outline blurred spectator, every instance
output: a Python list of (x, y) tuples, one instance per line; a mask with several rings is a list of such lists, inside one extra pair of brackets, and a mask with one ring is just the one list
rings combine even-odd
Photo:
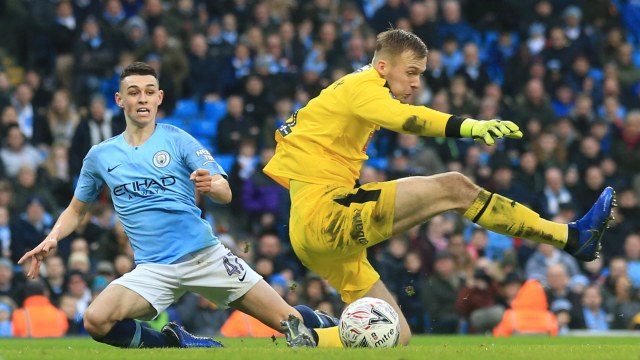
[(27, 142), (23, 133), (22, 133), (17, 125), (10, 125), (7, 132), (6, 142), (0, 149), (0, 156), (5, 168), (5, 172), (8, 177), (15, 178), (18, 174), (20, 168), (24, 166), (28, 167), (35, 171), (42, 162), (42, 158), (40, 154), (32, 145)]
[(406, 317), (412, 332), (419, 333), (424, 333), (424, 305), (422, 301), (421, 291), (423, 290), (424, 277), (422, 269), (422, 262), (419, 253), (415, 251), (411, 251), (406, 254), (403, 263), (403, 271), (395, 278), (391, 281), (399, 283), (399, 288), (396, 292), (398, 299), (398, 303)]
[(55, 56), (55, 62), (56, 76), (61, 85), (67, 89), (71, 89), (72, 85), (73, 69), (74, 61), (73, 57), (74, 45), (79, 33), (79, 25), (74, 13), (73, 5), (71, 1), (66, 0), (58, 2), (56, 9), (56, 14), (54, 22), (51, 29), (51, 35), (52, 49)]
[(69, 166), (69, 147), (58, 144), (54, 144), (51, 148), (46, 159), (41, 166), (40, 179), (39, 184), (46, 184), (55, 201), (56, 207), (56, 211), (63, 208), (67, 202), (73, 195), (73, 187), (71, 181)]
[(82, 32), (75, 45), (74, 54), (74, 80), (73, 91), (75, 103), (83, 106), (89, 103), (89, 96), (94, 93), (100, 91), (100, 79), (110, 77), (111, 71), (117, 60), (117, 47), (109, 35), (103, 32), (100, 25), (95, 17), (91, 16), (84, 20), (82, 27)]
[(98, 144), (103, 141), (119, 134), (124, 131), (125, 126), (123, 117), (114, 115), (106, 106), (106, 99), (101, 95), (95, 94), (91, 99), (89, 105), (89, 112), (87, 116), (82, 119), (76, 128), (73, 136), (69, 153), (69, 161), (70, 175), (74, 176), (78, 176), (84, 158), (91, 147)]
[(626, 120), (617, 137), (613, 141), (611, 154), (617, 163), (622, 174), (627, 176), (636, 177), (640, 172), (640, 111), (636, 110), (632, 110), (627, 115)]
[[(549, 275), (557, 276), (553, 280), (558, 279), (558, 292), (568, 285), (569, 278), (580, 273), (576, 260), (572, 257), (552, 245), (546, 244), (540, 244), (535, 252), (527, 262), (525, 266), (526, 279), (534, 279), (539, 281), (544, 285), (550, 280)], [(567, 281), (560, 281), (562, 279)]]
[(240, 144), (243, 139), (255, 139), (259, 134), (259, 127), (253, 118), (246, 116), (244, 109), (244, 103), (242, 97), (235, 95), (230, 95), (227, 100), (227, 115), (220, 120), (218, 127), (216, 144), (218, 153), (223, 154), (238, 154)]
[(525, 124), (534, 118), (540, 121), (543, 128), (553, 123), (555, 119), (555, 116), (548, 97), (545, 91), (543, 83), (540, 79), (532, 79), (526, 82), (526, 87), (522, 95), (517, 96), (517, 108), (516, 117)]
[(73, 105), (70, 92), (65, 89), (60, 89), (54, 92), (52, 101), (47, 111), (47, 122), (45, 127), (46, 131), (40, 138), (41, 142), (49, 146), (53, 145), (54, 143), (66, 146), (70, 146), (72, 137), (79, 120), (79, 115)]
[(626, 274), (617, 278), (615, 282), (615, 298), (611, 312), (614, 316), (611, 326), (612, 329), (628, 329), (632, 324), (632, 320), (636, 314), (640, 313), (640, 302), (634, 296), (635, 291), (634, 290), (630, 280)]
[(14, 280), (14, 267), (13, 262), (9, 259), (4, 257), (0, 257), (0, 296), (6, 296), (10, 298), (15, 301), (18, 301), (19, 297), (18, 295), (19, 289)]
[(400, 0), (386, 0), (383, 6), (379, 7), (375, 12), (370, 22), (371, 26), (376, 33), (379, 33), (395, 26), (398, 20), (402, 18), (409, 18), (409, 11), (404, 2)]
[(43, 283), (38, 279), (34, 280), (30, 280), (26, 283), (24, 293), (25, 299), (22, 307), (14, 311), (12, 317), (13, 335), (17, 337), (39, 338), (40, 337), (61, 337), (66, 334), (68, 327), (68, 323), (65, 313), (52, 305), (48, 297), (48, 293)]
[(16, 88), (13, 96), (11, 99), (11, 104), (15, 109), (17, 116), (17, 123), (21, 131), (27, 140), (31, 141), (38, 131), (37, 129), (39, 125), (38, 110), (36, 106), (32, 103), (33, 99), (33, 90), (29, 84), (25, 83), (21, 83)]
[(558, 324), (556, 316), (548, 310), (548, 303), (542, 287), (538, 281), (534, 280), (528, 280), (521, 288), (513, 301), (510, 309), (506, 310), (500, 323), (493, 330), (493, 336), (531, 335), (535, 334), (540, 335), (555, 336), (558, 332)]
[(504, 310), (503, 306), (496, 306), (497, 293), (498, 289), (492, 277), (482, 268), (476, 268), (471, 278), (468, 278), (465, 285), (458, 294), (455, 307), (457, 311), (469, 324), (469, 333), (483, 333), (494, 328), (501, 320)]
[(216, 59), (209, 53), (205, 36), (201, 34), (194, 34), (190, 41), (190, 51), (188, 52), (189, 72), (185, 80), (185, 87), (184, 96), (192, 98), (198, 101), (199, 103), (205, 100), (215, 100), (219, 99), (222, 93), (222, 82), (220, 79), (220, 72), (216, 69), (220, 69), (220, 65)]
[(479, 103), (472, 90), (468, 89), (465, 78), (461, 76), (456, 76), (451, 80), (451, 84), (449, 90), (449, 97), (450, 111), (454, 113), (458, 113), (471, 117), (478, 113), (479, 107)]
[(64, 286), (65, 284), (66, 267), (63, 260), (60, 256), (48, 256), (45, 262), (46, 276), (44, 279), (46, 285), (48, 289), (51, 302), (55, 305), (60, 305), (60, 298), (63, 294), (65, 290)]
[(618, 49), (616, 60), (616, 62), (618, 73), (618, 79), (622, 88), (627, 92), (633, 84), (640, 80), (640, 69), (633, 62), (633, 46), (628, 43), (623, 43)]
[(459, 317), (455, 309), (456, 298), (462, 286), (462, 279), (455, 273), (455, 259), (452, 253), (446, 250), (443, 250), (436, 253), (433, 263), (434, 272), (427, 280), (421, 290), (422, 300), (426, 311), (431, 322), (425, 325), (427, 332), (432, 332), (438, 334), (449, 334), (456, 333), (458, 329)]
[(276, 274), (286, 271), (292, 271), (294, 274), (301, 275), (301, 269), (296, 260), (287, 254), (287, 249), (285, 249), (280, 238), (274, 233), (265, 230), (258, 238), (257, 247), (255, 253), (257, 257), (269, 259), (273, 265), (273, 273)]
[[(249, 117), (260, 127), (264, 125), (266, 118), (274, 112), (273, 103), (275, 96), (282, 95), (288, 91), (281, 92), (275, 89), (282, 87), (282, 84), (276, 84), (274, 83), (266, 84), (262, 77), (255, 75), (251, 75), (246, 80), (243, 95), (242, 93), (244, 110), (245, 115)], [(274, 78), (275, 81), (284, 82), (281, 80), (276, 80), (279, 78)], [(266, 91), (266, 89), (270, 89), (272, 91)]]
[(78, 315), (77, 306), (77, 300), (73, 297), (69, 295), (62, 295), (59, 300), (58, 308), (63, 311), (67, 319), (69, 326), (66, 333), (67, 336), (75, 336), (85, 334), (83, 327), (83, 322), (82, 317)]
[(53, 224), (51, 217), (46, 215), (43, 201), (37, 197), (32, 197), (27, 200), (23, 209), (25, 212), (15, 219), (10, 226), (12, 235), (11, 248), (12, 260), (16, 263), (25, 253), (38, 245), (46, 236), (49, 232)]
[(59, 210), (57, 203), (50, 190), (50, 187), (42, 186), (43, 181), (38, 181), (38, 175), (35, 170), (27, 166), (23, 166), (19, 170), (14, 188), (13, 189), (13, 213), (18, 214), (25, 209), (28, 201), (35, 197), (40, 201), (49, 217), (57, 217)]
[[(154, 54), (159, 57), (160, 64), (160, 68), (165, 75), (168, 81), (166, 86), (159, 87), (166, 90), (172, 90), (175, 95), (176, 99), (182, 98), (183, 94), (182, 87), (183, 82), (187, 77), (189, 73), (189, 63), (186, 56), (175, 39), (171, 38), (168, 32), (169, 27), (159, 24), (155, 26), (149, 26), (149, 30), (152, 36), (149, 42), (140, 48), (136, 53), (137, 59), (147, 59), (149, 55)], [(167, 113), (171, 113), (171, 109), (166, 109)], [(158, 1), (160, 0), (151, 0), (147, 3)]]
[(429, 1), (413, 2), (409, 8), (409, 20), (411, 24), (412, 30), (417, 36), (421, 38), (430, 49), (434, 49), (438, 46), (437, 39), (437, 29), (438, 1), (434, 0), (427, 0)]
[(603, 306), (603, 300), (600, 287), (596, 285), (592, 285), (587, 287), (584, 291), (582, 298), (581, 305), (573, 311), (571, 327), (573, 329), (586, 329), (592, 331), (605, 331), (609, 329), (609, 324), (613, 317), (607, 312)]
[(626, 261), (627, 259), (628, 276), (634, 289), (640, 289), (640, 233), (632, 233), (627, 236), (625, 240), (624, 246), (624, 250)]
[(558, 323), (558, 335), (567, 335), (570, 330), (570, 325), (574, 319), (572, 316), (573, 306), (568, 300), (561, 298), (562, 299), (557, 299), (552, 302), (551, 303), (549, 308), (556, 316)]
[(425, 74), (425, 83), (432, 92), (434, 94), (438, 93), (440, 90), (447, 89), (449, 85), (449, 77), (442, 61), (442, 52), (437, 49), (429, 49), (427, 67)]
[(454, 36), (459, 44), (465, 44), (471, 42), (479, 43), (479, 37), (477, 33), (463, 18), (461, 11), (461, 6), (459, 0), (445, 0), (442, 4), (442, 17), (438, 24), (438, 35), (439, 45), (443, 44), (443, 42), (446, 36), (450, 35)]
[(114, 264), (116, 271), (116, 276), (119, 277), (131, 271), (134, 267), (133, 254), (118, 254), (114, 260)]
[(399, 294), (401, 290), (399, 284), (397, 284), (396, 279), (399, 279), (404, 271), (404, 259), (409, 249), (407, 239), (400, 235), (396, 235), (389, 239), (386, 249), (379, 254), (378, 265), (377, 269), (383, 282), (388, 283), (393, 294), (394, 293)]
[(122, 50), (127, 52), (136, 53), (143, 46), (147, 43), (148, 39), (148, 30), (146, 24), (143, 19), (137, 16), (129, 17), (124, 25), (124, 37), (122, 45), (121, 43)]
[(92, 296), (88, 281), (87, 276), (84, 272), (77, 270), (73, 270), (69, 269), (65, 289), (67, 290), (64, 292), (73, 297), (77, 302), (77, 312), (76, 316), (82, 318), (88, 306), (92, 299)]
[(552, 217), (558, 214), (560, 208), (560, 204), (574, 204), (574, 199), (570, 192), (565, 186), (562, 171), (557, 167), (550, 167), (545, 172), (545, 185), (540, 198), (542, 217)]
[(0, 338), (5, 337), (12, 337), (12, 314), (15, 308), (6, 302), (13, 302), (9, 299), (4, 299), (0, 298)]
[(6, 257), (7, 258), (11, 258), (11, 249), (10, 247), (11, 241), (10, 214), (8, 209), (6, 206), (0, 205), (0, 258)]
[(454, 73), (455, 76), (462, 76), (465, 80), (467, 87), (472, 91), (473, 91), (476, 97), (481, 97), (484, 91), (485, 86), (490, 82), (489, 74), (485, 65), (480, 60), (478, 46), (474, 43), (466, 43), (463, 48), (463, 56), (464, 58), (463, 63)]
[[(256, 171), (244, 181), (242, 191), (242, 199), (244, 211), (248, 211), (249, 221), (254, 223), (265, 215), (275, 216), (280, 206), (281, 191), (283, 190), (276, 182), (267, 176), (261, 171)], [(259, 169), (263, 168), (273, 156), (274, 152), (274, 148), (265, 148), (260, 153), (260, 162), (255, 166)]]
[(454, 72), (463, 64), (463, 55), (459, 48), (459, 44), (456, 38), (452, 34), (448, 34), (444, 39), (441, 47), (442, 55), (442, 63), (446, 69), (447, 75), (450, 79), (454, 76)]

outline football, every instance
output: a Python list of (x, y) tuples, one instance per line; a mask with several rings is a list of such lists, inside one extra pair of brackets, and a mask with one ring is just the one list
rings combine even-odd
[(365, 347), (369, 348), (382, 347), (393, 347), (397, 345), (400, 333), (400, 328), (399, 317), (397, 313), (390, 304), (383, 300), (369, 297), (364, 297), (348, 305), (344, 310), (340, 319), (339, 332), (342, 343), (345, 347)]

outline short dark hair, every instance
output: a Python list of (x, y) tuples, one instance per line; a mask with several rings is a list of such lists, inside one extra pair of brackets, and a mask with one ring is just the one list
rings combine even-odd
[(127, 77), (133, 75), (151, 75), (157, 79), (157, 74), (154, 68), (146, 63), (142, 62), (134, 62), (129, 65), (125, 68), (120, 76), (119, 82), (121, 82)]
[(390, 29), (377, 35), (376, 52), (385, 53), (392, 56), (400, 55), (406, 51), (412, 52), (415, 58), (423, 59), (427, 57), (428, 51), (427, 47), (423, 41), (416, 35), (410, 32), (400, 29)]

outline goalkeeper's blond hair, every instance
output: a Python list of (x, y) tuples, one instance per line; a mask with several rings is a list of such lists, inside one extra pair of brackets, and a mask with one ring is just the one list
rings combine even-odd
[(412, 54), (415, 59), (422, 59), (427, 57), (428, 51), (427, 47), (425, 44), (419, 37), (412, 33), (401, 29), (390, 29), (377, 35), (376, 48), (373, 63), (380, 58), (385, 58), (391, 61), (400, 55), (408, 51)]

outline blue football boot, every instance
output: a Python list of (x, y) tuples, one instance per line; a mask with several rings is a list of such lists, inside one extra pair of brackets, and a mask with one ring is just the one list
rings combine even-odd
[(605, 188), (592, 207), (582, 218), (574, 222), (568, 224), (570, 232), (578, 233), (577, 242), (572, 245), (568, 242), (564, 249), (565, 251), (582, 261), (591, 261), (599, 257), (599, 253), (601, 249), (601, 240), (605, 230), (609, 227), (609, 222), (613, 219), (612, 208), (617, 206), (617, 202), (615, 192), (612, 187)]
[(171, 322), (163, 326), (162, 331), (168, 338), (173, 347), (186, 348), (209, 348), (224, 347), (221, 343), (211, 338), (195, 336), (186, 331), (184, 328), (173, 322)]

